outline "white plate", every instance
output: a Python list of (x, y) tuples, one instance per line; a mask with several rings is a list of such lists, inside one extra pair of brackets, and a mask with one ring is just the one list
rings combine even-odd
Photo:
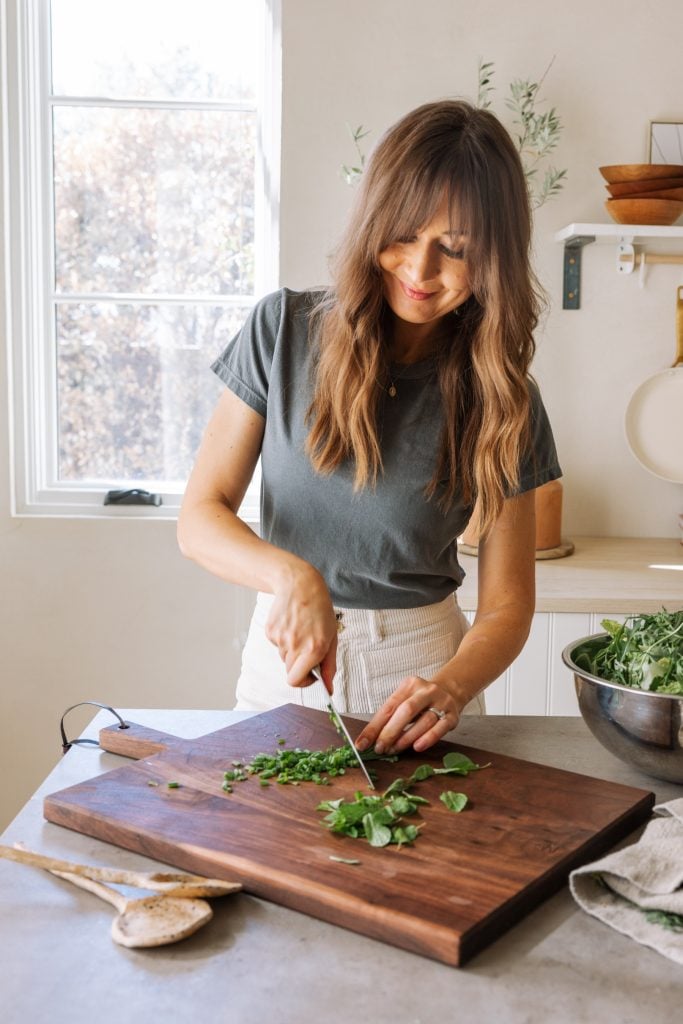
[(626, 439), (633, 454), (643, 467), (661, 479), (677, 483), (683, 483), (683, 365), (661, 371), (646, 380), (637, 388), (628, 405), (625, 418)]

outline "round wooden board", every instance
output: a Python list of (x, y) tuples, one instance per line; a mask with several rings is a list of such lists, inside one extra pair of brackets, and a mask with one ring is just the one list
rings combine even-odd
[[(536, 550), (536, 560), (556, 559), (571, 555), (574, 551), (574, 544), (571, 540), (563, 539), (557, 547)], [(472, 556), (477, 557), (478, 553), (478, 547), (458, 542), (458, 549), (459, 553)]]

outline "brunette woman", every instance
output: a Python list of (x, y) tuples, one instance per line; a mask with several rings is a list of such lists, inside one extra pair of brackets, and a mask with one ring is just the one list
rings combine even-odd
[[(206, 430), (178, 520), (181, 551), (221, 578), (259, 590), (237, 687), (237, 707), (262, 710), (290, 701), (324, 708), (326, 695), (311, 673), (317, 664), (341, 711), (375, 713), (357, 741), (360, 748), (424, 750), (456, 726), (463, 711), (483, 711), (482, 691), (514, 660), (526, 640), (534, 609), (534, 488), (561, 476), (547, 415), (529, 372), (539, 307), (529, 260), (531, 221), (524, 171), (509, 135), (492, 113), (455, 100), (425, 104), (397, 122), (380, 141), (364, 173), (350, 225), (333, 261), (333, 285), (328, 291), (280, 291), (259, 301), (241, 330), (213, 366), (227, 387)], [(473, 516), (479, 529), (478, 610), (470, 629), (454, 596), (465, 574), (458, 561), (457, 539)], [(260, 537), (238, 518), (237, 513), (260, 456), (262, 473)]]

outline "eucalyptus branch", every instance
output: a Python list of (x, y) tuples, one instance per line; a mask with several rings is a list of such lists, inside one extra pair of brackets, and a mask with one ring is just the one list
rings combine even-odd
[[(514, 113), (513, 124), (516, 128), (513, 137), (521, 159), (528, 187), (532, 208), (536, 209), (561, 191), (567, 176), (566, 169), (557, 169), (551, 166), (546, 167), (540, 185), (538, 176), (542, 163), (557, 147), (563, 127), (555, 107), (542, 113), (536, 109), (540, 99), (540, 90), (555, 60), (554, 55), (538, 82), (527, 79), (514, 79), (509, 86), (509, 94), (504, 103)], [(348, 185), (355, 185), (362, 176), (365, 166), (365, 155), (359, 143), (371, 132), (361, 125), (354, 129), (347, 124), (357, 155), (357, 162), (351, 166), (342, 164), (342, 174)], [(489, 109), (491, 105), (491, 93), (496, 90), (492, 82), (495, 71), (494, 62), (479, 59), (477, 104), (480, 109)]]
[(478, 92), (477, 105), (482, 109), (489, 109), (491, 105), (490, 94), (496, 88), (491, 84), (491, 80), (494, 73), (494, 66), (493, 62), (484, 62), (479, 57), (478, 72)]
[[(542, 184), (538, 188), (536, 184), (538, 167), (558, 145), (563, 126), (554, 107), (543, 113), (537, 111), (540, 89), (554, 61), (554, 56), (538, 82), (525, 79), (514, 79), (509, 86), (510, 95), (505, 101), (506, 106), (516, 115), (513, 121), (518, 130), (514, 134), (515, 143), (521, 158), (528, 186), (532, 207), (536, 209), (558, 194), (562, 187), (567, 174), (566, 169), (558, 170), (553, 167), (546, 168)], [(489, 79), (492, 72), (487, 72)]]
[(363, 173), (365, 165), (365, 155), (360, 146), (360, 141), (370, 134), (370, 130), (365, 128), (361, 125), (354, 129), (347, 123), (347, 128), (350, 134), (355, 147), (359, 163), (355, 166), (342, 165), (342, 172), (347, 184), (352, 185), (356, 184), (361, 177)]

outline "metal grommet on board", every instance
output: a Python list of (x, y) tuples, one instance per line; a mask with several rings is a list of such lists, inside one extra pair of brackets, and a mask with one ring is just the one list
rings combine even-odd
[(82, 701), (66, 709), (61, 718), (60, 723), (60, 730), (62, 745), (62, 754), (66, 753), (72, 745), (79, 744), (85, 744), (99, 746), (98, 740), (83, 738), (79, 738), (69, 741), (67, 739), (64, 727), (64, 719), (69, 712), (80, 706), (89, 705), (95, 706), (108, 711), (118, 720), (120, 729), (126, 729), (130, 727), (113, 708), (100, 702), (94, 701)]

